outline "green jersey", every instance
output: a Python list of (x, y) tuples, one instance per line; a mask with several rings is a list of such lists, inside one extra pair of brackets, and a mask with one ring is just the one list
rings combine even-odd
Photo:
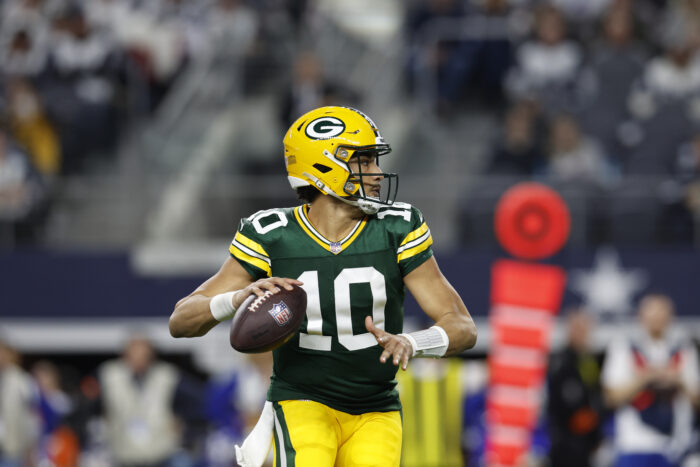
[(396, 203), (360, 220), (345, 238), (338, 242), (330, 242), (316, 230), (308, 218), (308, 206), (261, 211), (242, 221), (230, 247), (230, 252), (254, 279), (272, 276), (302, 280), (307, 296), (306, 316), (297, 334), (274, 352), (274, 367), (268, 397), (270, 401), (309, 399), (351, 414), (400, 409), (400, 402), (395, 388), (397, 367), (390, 362), (383, 364), (378, 360), (383, 350), (365, 327), (365, 316), (371, 316), (377, 327), (393, 334), (402, 333), (405, 287), (402, 278), (432, 256), (432, 237), (420, 211), (406, 203)]

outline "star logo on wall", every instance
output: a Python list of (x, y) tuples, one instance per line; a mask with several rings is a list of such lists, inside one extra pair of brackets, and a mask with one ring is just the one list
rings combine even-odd
[(610, 248), (605, 248), (597, 250), (592, 268), (588, 270), (578, 269), (572, 270), (570, 274), (571, 280), (571, 289), (583, 298), (585, 306), (594, 312), (601, 314), (621, 314), (630, 312), (632, 308), (632, 300), (635, 295), (644, 288), (648, 281), (648, 274), (642, 269), (623, 269), (620, 260), (619, 256), (615, 250)]

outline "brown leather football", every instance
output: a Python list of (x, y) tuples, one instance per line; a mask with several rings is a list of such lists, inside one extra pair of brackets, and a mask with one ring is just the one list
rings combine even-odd
[(272, 350), (280, 346), (293, 336), (303, 321), (306, 311), (307, 299), (306, 292), (299, 286), (293, 284), (293, 290), (288, 290), (280, 286), (280, 292), (274, 294), (267, 292), (261, 297), (252, 294), (242, 303), (235, 315), (231, 325), (230, 334), (230, 344), (236, 350), (243, 353), (259, 353)]

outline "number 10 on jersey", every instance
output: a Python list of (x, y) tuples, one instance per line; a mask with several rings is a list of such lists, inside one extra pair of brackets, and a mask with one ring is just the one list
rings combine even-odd
[[(384, 330), (385, 317), (386, 291), (384, 275), (372, 267), (344, 268), (334, 280), (333, 287), (335, 314), (337, 326), (336, 331), (340, 345), (351, 351), (367, 348), (376, 345), (376, 340), (372, 334), (368, 332), (353, 335), (351, 311), (351, 298), (350, 294), (351, 284), (369, 284), (372, 296), (372, 318), (376, 327)], [(297, 278), (304, 283), (303, 287), (307, 294), (307, 333), (301, 332), (299, 343), (301, 348), (324, 351), (331, 351), (332, 336), (322, 335), (323, 322), (318, 275), (318, 271), (306, 271)]]

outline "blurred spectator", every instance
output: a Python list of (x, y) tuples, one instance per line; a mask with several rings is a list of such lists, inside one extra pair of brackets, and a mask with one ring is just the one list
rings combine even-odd
[(81, 7), (72, 6), (63, 10), (56, 18), (54, 25), (54, 38), (51, 46), (50, 65), (47, 78), (42, 85), (42, 93), (46, 98), (47, 110), (58, 126), (64, 158), (63, 172), (72, 173), (84, 170), (87, 156), (111, 148), (117, 135), (117, 111), (115, 105), (118, 78), (121, 71), (119, 53), (116, 45), (107, 34), (92, 27), (87, 20)]
[(333, 82), (325, 77), (319, 58), (311, 52), (307, 51), (297, 56), (294, 65), (292, 80), (289, 87), (285, 90), (280, 107), (280, 122), (282, 127), (288, 127), (302, 114), (316, 107), (331, 105), (356, 105), (359, 98), (352, 90), (346, 88), (340, 84)]
[(56, 132), (44, 112), (42, 101), (29, 82), (21, 79), (11, 79), (8, 83), (8, 113), (13, 134), (19, 144), (28, 150), (32, 164), (43, 177), (45, 181), (51, 181), (59, 173), (61, 166), (61, 158), (59, 142)]
[(43, 187), (27, 156), (10, 143), (8, 132), (0, 126), (0, 245), (12, 245), (17, 242), (31, 241), (37, 233), (38, 224), (34, 224), (37, 219), (31, 218), (40, 206), (43, 196)]
[(32, 374), (39, 390), (40, 407), (42, 423), (42, 438), (39, 456), (43, 463), (49, 462), (53, 467), (73, 467), (78, 465), (80, 447), (76, 434), (66, 425), (66, 420), (73, 410), (73, 405), (71, 399), (63, 390), (58, 369), (54, 364), (46, 360), (41, 360), (32, 366)]
[(467, 16), (478, 27), (482, 37), (459, 41), (447, 57), (443, 73), (439, 78), (439, 91), (440, 95), (439, 110), (449, 110), (465, 94), (469, 97), (478, 97), (480, 102), (491, 108), (498, 108), (504, 102), (503, 87), (505, 77), (513, 61), (512, 45), (509, 36), (509, 20), (511, 12), (508, 0), (484, 0), (478, 8), (474, 7)]
[(226, 55), (231, 55), (241, 57), (251, 51), (258, 33), (259, 21), (257, 12), (244, 4), (241, 0), (217, 0), (215, 4), (207, 14), (207, 30), (211, 37), (216, 51), (222, 52)]
[(200, 12), (190, 10), (190, 5), (196, 10), (200, 2), (175, 2), (156, 0), (148, 2), (124, 2), (117, 0), (98, 0), (94, 6), (88, 9), (90, 17), (98, 24), (104, 25), (104, 29), (110, 33), (135, 64), (148, 84), (149, 110), (157, 108), (186, 62), (188, 55), (201, 48), (203, 37), (201, 23), (198, 31), (195, 23), (201, 20), (197, 17)]
[(245, 361), (232, 373), (223, 378), (214, 378), (208, 385), (205, 401), (206, 406), (205, 410), (211, 429), (207, 437), (206, 448), (206, 462), (209, 467), (228, 467), (235, 462), (234, 451), (232, 447), (236, 444), (240, 445), (256, 424), (260, 416), (265, 400), (272, 373), (272, 352), (265, 353), (245, 355)]
[[(463, 18), (465, 13), (462, 2), (455, 0), (417, 0), (410, 3), (405, 16), (405, 23), (406, 41), (410, 49), (408, 57), (407, 72), (408, 88), (418, 94), (432, 93), (434, 90), (422, 88), (427, 84), (436, 84), (440, 79), (451, 55), (459, 41), (452, 37), (440, 40), (441, 27), (444, 23), (440, 20), (454, 20)], [(425, 77), (436, 77), (435, 81)]]
[(537, 131), (537, 111), (536, 103), (521, 101), (511, 107), (506, 115), (503, 130), (503, 134), (499, 135), (494, 147), (488, 171), (493, 174), (506, 175), (514, 175), (529, 177), (543, 164), (542, 150)]
[(578, 123), (572, 115), (560, 114), (553, 118), (550, 124), (549, 135), (548, 160), (545, 169), (545, 174), (557, 181), (572, 182), (581, 182), (596, 185), (603, 185), (610, 181), (613, 175), (612, 169), (598, 143), (592, 139), (582, 134)]
[(516, 52), (516, 65), (508, 77), (508, 85), (512, 94), (516, 97), (527, 97), (536, 98), (544, 104), (545, 109), (552, 111), (570, 110), (578, 104), (579, 76), (583, 62), (583, 53), (578, 44), (567, 38), (567, 26), (559, 10), (550, 5), (544, 5), (537, 10), (535, 30), (535, 38), (520, 45)]
[(672, 180), (663, 187), (662, 195), (665, 206), (662, 219), (659, 224), (662, 228), (660, 239), (664, 243), (683, 244), (691, 245), (694, 240), (697, 230), (696, 219), (700, 219), (700, 132), (697, 132), (693, 139), (681, 145), (677, 154)]
[(618, 455), (616, 466), (677, 466), (690, 445), (694, 411), (691, 404), (697, 404), (700, 385), (697, 356), (695, 347), (671, 327), (674, 312), (672, 299), (664, 295), (647, 295), (639, 303), (638, 316), (642, 329), (627, 339), (621, 337), (613, 340), (607, 352), (602, 376), (605, 398), (610, 407), (616, 409), (615, 426), (615, 445)]
[[(108, 443), (114, 460), (121, 466), (160, 466), (175, 459), (184, 443), (182, 429), (176, 415), (176, 411), (199, 411), (195, 397), (181, 397), (184, 381), (176, 368), (170, 364), (157, 360), (151, 343), (143, 337), (132, 337), (126, 345), (122, 358), (104, 363), (99, 370), (99, 379), (108, 435)], [(186, 457), (178, 460), (189, 466)]]
[(7, 75), (12, 75), (36, 78), (46, 69), (48, 50), (46, 32), (43, 28), (33, 32), (28, 29), (21, 29), (13, 28), (13, 32), (4, 32), (0, 33), (0, 71)]
[(627, 100), (633, 84), (642, 73), (647, 58), (645, 48), (634, 40), (633, 21), (630, 9), (612, 8), (606, 14), (602, 23), (602, 36), (591, 48), (590, 67), (595, 78), (595, 93), (585, 112), (584, 120), (586, 129), (602, 143), (608, 153), (617, 155), (617, 161), (621, 166), (622, 158), (618, 142), (619, 125), (628, 118)]
[(71, 412), (72, 408), (72, 404), (68, 396), (61, 387), (59, 372), (55, 365), (47, 360), (40, 360), (32, 366), (31, 373), (38, 387), (41, 400), (42, 412), (45, 433), (49, 433), (59, 426), (63, 418)]
[(593, 22), (600, 16), (613, 1), (614, 0), (553, 0), (552, 2), (557, 8), (561, 10), (565, 17), (569, 20), (579, 22)]
[(680, 24), (669, 22), (664, 24), (663, 45), (663, 54), (650, 60), (647, 64), (642, 77), (634, 86), (629, 98), (629, 107), (638, 129), (631, 133), (634, 137), (628, 142), (633, 148), (626, 165), (626, 172), (633, 174), (671, 174), (675, 149), (690, 137), (693, 124), (700, 121), (700, 62), (695, 61), (694, 57), (697, 52), (697, 41), (691, 29)]
[(37, 399), (36, 388), (30, 377), (19, 365), (19, 354), (7, 343), (0, 339), (0, 464), (4, 467), (19, 467), (27, 465), (35, 465), (35, 459), (33, 453), (38, 437)]
[(644, 72), (643, 79), (639, 87), (631, 97), (631, 109), (638, 118), (647, 118), (666, 100), (690, 97), (700, 91), (700, 67), (694, 59), (697, 48), (697, 38), (686, 29), (675, 29), (674, 24), (668, 23), (664, 36), (664, 53), (649, 61)]
[(591, 329), (593, 325), (589, 311), (580, 308), (571, 310), (566, 314), (567, 326), (567, 342), (565, 348), (552, 356), (548, 376), (548, 402), (549, 432), (551, 441), (550, 462), (551, 466), (588, 467), (593, 465), (592, 458), (602, 439), (603, 402), (600, 381), (600, 365), (590, 346)]

